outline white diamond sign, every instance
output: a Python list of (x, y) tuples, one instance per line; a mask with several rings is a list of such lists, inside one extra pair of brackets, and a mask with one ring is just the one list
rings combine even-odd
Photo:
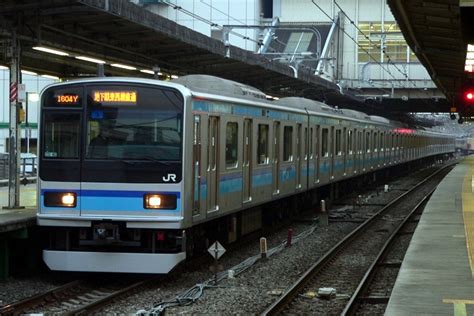
[(224, 247), (217, 241), (215, 243), (211, 245), (208, 249), (208, 252), (215, 258), (219, 259), (226, 251)]

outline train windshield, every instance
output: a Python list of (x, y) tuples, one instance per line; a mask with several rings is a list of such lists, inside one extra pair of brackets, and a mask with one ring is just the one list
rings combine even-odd
[(88, 101), (86, 125), (86, 142), (85, 159), (112, 160), (144, 160), (167, 161), (181, 161), (182, 127), (182, 120), (183, 102), (177, 94), (173, 91), (150, 89), (143, 88), (139, 89), (122, 89), (114, 87), (101, 86), (88, 89)]

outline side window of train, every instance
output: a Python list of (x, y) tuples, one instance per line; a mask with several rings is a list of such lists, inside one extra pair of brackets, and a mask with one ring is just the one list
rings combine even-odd
[(283, 138), (284, 136), (283, 156), (283, 161), (292, 161), (293, 155), (292, 157), (293, 137), (293, 127), (291, 126), (285, 126), (284, 129), (284, 133)]
[(378, 152), (378, 136), (377, 132), (374, 132), (373, 135), (373, 150), (374, 152)]
[(353, 134), (352, 130), (348, 130), (347, 135), (347, 150), (348, 154), (353, 154)]
[(370, 131), (366, 131), (365, 144), (367, 154), (371, 152), (370, 147)]
[(302, 145), (304, 149), (304, 160), (307, 160), (308, 158), (308, 154), (309, 150), (308, 145), (308, 129), (306, 126), (304, 129), (304, 136), (301, 140), (305, 142)]
[(339, 156), (342, 155), (342, 137), (341, 139), (342, 131), (340, 130), (336, 130), (336, 137), (335, 142), (336, 140), (335, 149), (335, 154)]
[(321, 156), (324, 157), (328, 157), (329, 155), (329, 150), (328, 141), (329, 131), (327, 128), (323, 128), (322, 130), (321, 149)]
[(261, 165), (268, 164), (269, 162), (269, 125), (265, 124), (259, 124), (258, 126), (257, 159), (258, 164)]
[(226, 143), (225, 147), (226, 167), (228, 169), (237, 167), (238, 159), (238, 122), (228, 122), (226, 128)]

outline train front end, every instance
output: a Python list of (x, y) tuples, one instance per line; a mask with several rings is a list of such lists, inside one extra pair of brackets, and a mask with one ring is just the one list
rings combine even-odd
[(185, 259), (184, 208), (183, 204), (184, 98), (184, 92), (170, 84), (144, 80), (103, 78), (53, 85), (44, 91), (41, 98), (38, 193), (38, 224), (50, 236), (42, 257), (51, 270), (71, 271), (146, 273), (167, 273), (181, 261)]

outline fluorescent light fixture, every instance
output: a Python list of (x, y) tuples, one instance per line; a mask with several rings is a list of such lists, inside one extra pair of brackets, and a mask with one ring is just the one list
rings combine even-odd
[(130, 70), (135, 70), (138, 68), (130, 66), (121, 64), (114, 63), (116, 64), (111, 64), (112, 67), (120, 68)]
[[(140, 70), (140, 72), (149, 74), (153, 75), (155, 74), (154, 71), (145, 69), (141, 69), (143, 70)], [(156, 74), (160, 76), (163, 75), (161, 72), (159, 72)]]
[(36, 50), (40, 51), (57, 55), (64, 56), (69, 56), (69, 54), (65, 52), (58, 50), (50, 48), (39, 46), (35, 46), (37, 47), (31, 47), (35, 50)]
[(279, 100), (279, 97), (273, 97), (273, 100)]
[(39, 75), (35, 72), (34, 72), (26, 70), (21, 70), (21, 73), (29, 75)]
[(60, 78), (56, 76), (48, 75), (41, 75), (41, 77), (42, 77), (55, 80), (59, 80)]
[(177, 75), (171, 75), (171, 78), (173, 79), (177, 79), (180, 77)]
[(88, 57), (86, 56), (77, 56), (74, 58), (79, 59), (85, 61), (86, 61), (99, 64), (105, 64), (106, 62), (102, 60), (97, 59)]
[(474, 59), (474, 52), (467, 52), (466, 57), (466, 59)]
[(9, 69), (8, 67), (1, 65), (0, 66), (0, 70), (4, 70)]

